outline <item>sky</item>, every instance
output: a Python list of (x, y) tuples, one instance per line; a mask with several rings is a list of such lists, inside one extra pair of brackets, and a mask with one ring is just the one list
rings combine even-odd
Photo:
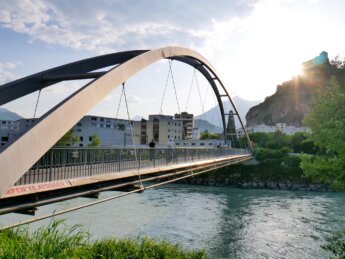
[[(262, 100), (275, 92), (276, 86), (289, 79), (298, 72), (301, 63), (318, 55), (323, 51), (328, 51), (330, 58), (344, 54), (345, 38), (345, 1), (339, 0), (187, 0), (76, 0), (72, 1), (54, 0), (0, 0), (0, 85), (13, 80), (50, 68), (97, 55), (127, 50), (144, 49), (152, 49), (170, 45), (177, 45), (190, 48), (198, 52), (211, 62), (232, 97), (237, 96), (247, 100)], [(198, 115), (216, 105), (208, 83), (197, 72), (195, 80), (192, 68), (174, 61), (172, 65), (174, 82), (169, 76), (166, 93), (163, 98), (164, 87), (168, 77), (169, 61), (160, 61), (136, 75), (126, 82), (126, 93), (131, 117), (159, 113), (161, 105), (164, 114), (172, 114), (184, 110)], [(88, 81), (68, 81), (43, 90), (38, 103), (37, 116), (41, 116)], [(113, 117), (127, 117), (124, 101), (119, 104), (121, 90), (117, 89), (93, 109), (90, 114)], [(37, 92), (2, 106), (26, 117), (33, 117), (38, 94)], [(175, 96), (174, 83), (178, 97), (178, 103)], [(192, 97), (188, 98), (190, 88)]]

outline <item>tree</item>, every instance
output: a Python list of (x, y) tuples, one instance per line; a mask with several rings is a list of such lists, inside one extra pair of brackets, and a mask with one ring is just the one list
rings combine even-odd
[(91, 143), (88, 144), (88, 147), (99, 147), (101, 145), (101, 141), (98, 135), (94, 133), (91, 138)]
[(202, 134), (201, 132), (200, 140), (204, 140), (215, 139), (219, 139), (219, 135), (212, 133), (207, 130), (205, 130)]
[(334, 58), (334, 59), (330, 61), (330, 64), (334, 66), (339, 69), (345, 69), (345, 57), (343, 57), (343, 58), (338, 55)]
[(295, 153), (299, 153), (314, 154), (318, 153), (320, 150), (318, 146), (309, 138), (309, 134), (304, 132), (297, 132), (292, 136), (291, 143), (291, 147)]
[(312, 131), (310, 138), (313, 141), (320, 147), (325, 149), (325, 154), (317, 156), (305, 156), (302, 160), (301, 166), (305, 174), (306, 175), (326, 184), (330, 184), (336, 189), (345, 189), (345, 89), (339, 85), (335, 77), (332, 77), (328, 87), (318, 96), (314, 100), (311, 112), (306, 116), (304, 121), (306, 125), (310, 127)]
[(273, 149), (280, 149), (283, 147), (290, 147), (291, 139), (291, 137), (279, 131), (275, 131), (277, 132), (270, 133), (258, 132), (249, 134), (250, 139), (254, 142), (256, 146)]
[(55, 146), (60, 147), (73, 146), (71, 145), (75, 144), (79, 142), (79, 137), (75, 135), (74, 134), (73, 128), (72, 128), (55, 144)]

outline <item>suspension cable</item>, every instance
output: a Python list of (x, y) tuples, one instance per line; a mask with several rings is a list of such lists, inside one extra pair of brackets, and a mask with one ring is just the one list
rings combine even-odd
[[(195, 80), (197, 87), (200, 101), (202, 109), (203, 119), (205, 123), (206, 129), (207, 133), (208, 132), (207, 139), (209, 142), (210, 138), (210, 132), (208, 130), (208, 125), (205, 114), (204, 105), (201, 94), (200, 87), (198, 81), (197, 76), (195, 76)], [(209, 145), (208, 146), (209, 148)]]
[(206, 89), (203, 103), (205, 108), (206, 105), (206, 102), (208, 91), (210, 87), (206, 87)]
[(122, 88), (119, 102), (116, 114), (115, 118), (119, 118), (118, 117), (119, 112), (122, 99), (123, 94), (124, 92), (124, 88)]
[(169, 61), (169, 67), (168, 74), (166, 80), (164, 89), (162, 98), (160, 107), (159, 114), (162, 115), (162, 108), (165, 96), (168, 83), (171, 72), (171, 68), (172, 70), (171, 65), (172, 62), (169, 58), (168, 63)]
[(139, 167), (137, 151), (136, 146), (134, 141), (134, 137), (133, 130), (130, 117), (128, 105), (125, 89), (125, 82), (123, 82), (122, 85), (123, 89), (123, 93), (126, 106), (127, 113), (129, 125), (131, 133), (131, 135), (133, 146), (135, 158), (137, 170), (139, 182), (140, 183), (140, 187), (141, 189), (144, 188), (143, 185), (141, 178)]
[(35, 107), (33, 118), (36, 118), (36, 114), (37, 110), (40, 97), (41, 91), (43, 89), (40, 89), (38, 93), (38, 95)]
[(170, 72), (173, 86), (175, 94), (175, 96), (177, 104), (178, 111), (180, 115), (180, 122), (182, 126), (182, 139), (186, 139), (186, 135), (184, 131), (184, 127), (182, 117), (182, 115), (179, 102), (176, 88), (174, 77), (172, 71), (172, 61), (170, 64)]
[(188, 95), (185, 108), (185, 111), (187, 111), (188, 106), (191, 93), (191, 92), (193, 85), (196, 74), (196, 72), (195, 74), (196, 68), (194, 68), (192, 79), (190, 86)]

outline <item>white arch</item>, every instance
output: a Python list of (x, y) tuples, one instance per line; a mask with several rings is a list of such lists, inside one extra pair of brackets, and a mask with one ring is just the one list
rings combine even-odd
[(127, 61), (115, 68), (96, 80), (88, 84), (71, 96), (65, 100), (47, 114), (32, 128), (21, 137), (5, 149), (0, 155), (0, 171), (1, 178), (0, 185), (0, 197), (22, 177), (57, 141), (97, 104), (116, 88), (135, 74), (146, 67), (159, 60), (174, 57), (191, 57), (197, 60), (206, 67), (215, 75), (217, 74), (211, 64), (203, 57), (195, 51), (181, 47), (173, 47), (169, 46), (149, 51), (135, 57)]

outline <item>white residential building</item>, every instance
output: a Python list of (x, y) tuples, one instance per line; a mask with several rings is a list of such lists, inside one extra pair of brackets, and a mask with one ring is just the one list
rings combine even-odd
[(144, 120), (133, 122), (134, 135), (136, 136), (135, 143), (138, 144), (146, 145), (152, 140), (158, 145), (167, 145), (169, 139), (172, 139), (173, 141), (182, 140), (183, 138), (183, 124), (180, 120), (176, 120), (173, 116), (163, 115), (149, 115), (149, 120)]
[(111, 147), (132, 145), (133, 143), (130, 129), (128, 120), (113, 118), (87, 115), (82, 118), (73, 128), (74, 134), (79, 137), (79, 142), (74, 146), (86, 147), (93, 141), (92, 137), (94, 134), (98, 136), (100, 140), (102, 147)]
[(194, 115), (186, 112), (182, 112), (181, 114), (175, 114), (174, 119), (183, 123), (183, 139), (193, 139), (194, 120)]
[(8, 143), (13, 141), (20, 136), (26, 131), (30, 128), (36, 123), (36, 119), (21, 119), (16, 121), (8, 120), (0, 120), (0, 148), (4, 146)]
[[(264, 124), (256, 125), (251, 127), (247, 127), (246, 129), (247, 133), (255, 133), (257, 132), (270, 133), (278, 131), (288, 135), (292, 135), (298, 132), (306, 132), (310, 133), (311, 132), (310, 128), (306, 127), (299, 127), (288, 125), (285, 123), (278, 123), (274, 126), (269, 126)], [(242, 137), (244, 134), (242, 127), (237, 130), (238, 137)]]

